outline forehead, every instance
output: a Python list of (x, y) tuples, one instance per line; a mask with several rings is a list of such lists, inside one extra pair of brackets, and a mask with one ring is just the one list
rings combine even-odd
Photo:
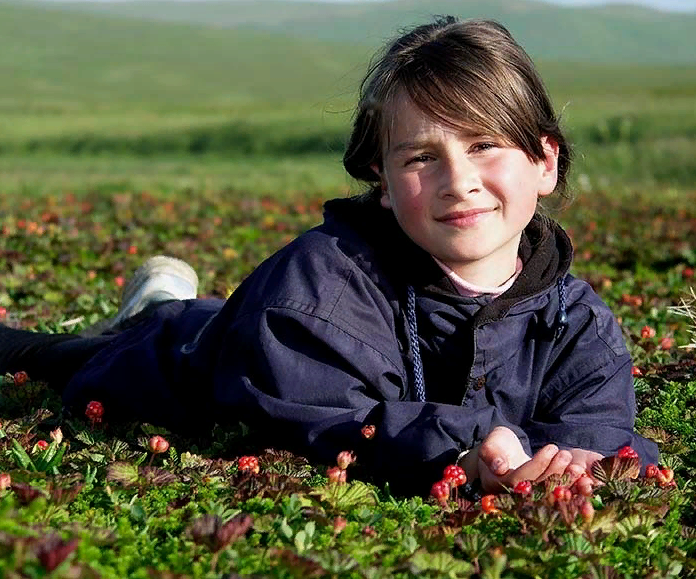
[(472, 123), (464, 112), (453, 118), (445, 118), (429, 113), (418, 107), (408, 95), (401, 92), (392, 99), (390, 104), (385, 108), (383, 120), (383, 148), (385, 152), (404, 149), (415, 142), (441, 135), (454, 134), (461, 136), (473, 136), (491, 132), (489, 128)]

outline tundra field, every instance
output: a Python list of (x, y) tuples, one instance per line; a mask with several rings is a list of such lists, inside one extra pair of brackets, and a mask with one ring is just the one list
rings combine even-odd
[[(375, 485), (359, 460), (348, 468), (347, 485), (328, 479), (327, 468), (282, 450), (257, 447), (253, 424), (218, 427), (194, 437), (148, 424), (111, 423), (108, 409), (95, 405), (70, 415), (62, 414), (59, 396), (22, 373), (0, 377), (0, 576), (74, 578), (361, 577), (541, 578), (696, 577), (696, 358), (696, 319), (696, 274), (696, 67), (689, 65), (646, 65), (539, 62), (575, 147), (576, 164), (570, 179), (573, 201), (549, 210), (569, 231), (576, 249), (573, 273), (589, 281), (618, 317), (634, 359), (638, 432), (659, 442), (662, 462), (638, 477), (636, 459), (624, 455), (605, 459), (592, 472), (605, 483), (591, 498), (563, 492), (561, 479), (470, 503), (457, 497), (395, 497), (386, 485)], [(186, 259), (199, 272), (201, 295), (224, 297), (263, 259), (320, 220), (323, 200), (361, 191), (341, 170), (341, 156), (358, 81), (371, 51), (365, 47), (279, 39), (275, 34), (247, 31), (245, 36), (178, 24), (142, 25), (104, 16), (73, 15), (57, 21), (33, 16), (31, 32), (44, 41), (27, 44), (29, 8), (0, 3), (0, 69), (9, 71), (0, 87), (0, 322), (29, 329), (74, 333), (116, 311), (123, 282), (147, 256), (163, 253)], [(245, 49), (248, 67), (231, 76), (219, 73)], [(137, 38), (140, 47), (115, 51), (120, 38)], [(183, 33), (195, 38), (184, 50)]]

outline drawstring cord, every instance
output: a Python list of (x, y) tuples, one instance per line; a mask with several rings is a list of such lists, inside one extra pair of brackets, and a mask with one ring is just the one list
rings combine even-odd
[(418, 332), (416, 316), (416, 305), (415, 292), (412, 286), (409, 285), (407, 289), (408, 293), (407, 298), (407, 305), (406, 312), (409, 331), (409, 341), (412, 353), (413, 365), (414, 383), (418, 402), (425, 402), (425, 394), (422, 362), (418, 338)]
[(559, 299), (559, 309), (556, 320), (556, 326), (554, 339), (557, 340), (562, 336), (568, 325), (566, 306), (566, 287), (565, 282), (566, 276), (560, 277), (557, 282), (557, 288)]
[[(406, 313), (409, 332), (409, 341), (411, 349), (413, 361), (413, 376), (417, 399), (420, 402), (425, 402), (425, 392), (422, 361), (420, 353), (416, 315), (416, 304), (415, 291), (410, 284), (407, 288), (407, 304)], [(565, 280), (565, 275), (557, 280), (557, 288), (559, 299), (559, 310), (556, 319), (556, 325), (554, 339), (558, 340), (562, 336), (568, 325), (567, 316), (567, 300)]]

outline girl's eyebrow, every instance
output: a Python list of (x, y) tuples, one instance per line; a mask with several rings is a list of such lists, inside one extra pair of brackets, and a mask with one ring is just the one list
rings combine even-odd
[[(403, 141), (395, 145), (391, 149), (392, 153), (396, 153), (421, 149), (433, 145), (435, 140), (427, 137), (422, 138), (418, 138), (411, 140)], [(471, 129), (463, 129), (458, 132), (463, 138), (474, 138), (487, 136), (479, 130)]]
[(404, 141), (396, 145), (392, 148), (392, 152), (397, 153), (405, 151), (410, 151), (414, 150), (421, 149), (433, 143), (432, 139), (418, 139), (416, 140), (408, 141)]

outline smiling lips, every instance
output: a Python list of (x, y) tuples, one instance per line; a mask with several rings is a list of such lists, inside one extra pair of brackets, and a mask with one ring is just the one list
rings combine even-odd
[(494, 208), (478, 208), (465, 211), (457, 211), (449, 213), (437, 218), (436, 221), (449, 225), (460, 227), (470, 226), (475, 224), (483, 218), (494, 211)]

